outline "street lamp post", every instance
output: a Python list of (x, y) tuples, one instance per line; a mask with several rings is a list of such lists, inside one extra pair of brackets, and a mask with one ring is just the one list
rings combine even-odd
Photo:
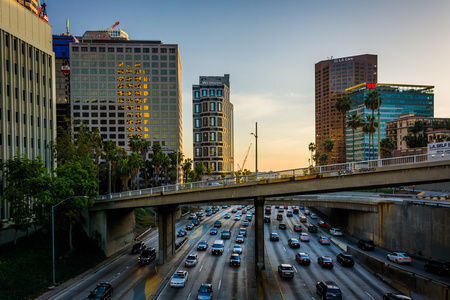
[(54, 208), (59, 205), (72, 198), (88, 198), (88, 196), (71, 196), (56, 204), (52, 206), (52, 246), (53, 270), (53, 284), (56, 285), (55, 274), (55, 233), (54, 226), (55, 228), (54, 221)]
[(258, 172), (258, 139), (257, 126), (257, 122), (255, 122), (255, 133), (251, 133), (255, 138), (256, 142), (255, 143), (255, 167), (256, 175)]

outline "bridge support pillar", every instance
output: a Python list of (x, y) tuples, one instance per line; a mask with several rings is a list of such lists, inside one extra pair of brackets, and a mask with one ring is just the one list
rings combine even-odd
[(170, 258), (175, 254), (175, 212), (178, 206), (179, 205), (165, 205), (157, 207), (158, 217), (158, 224), (159, 252), (159, 259), (158, 263), (163, 264)]
[(260, 271), (265, 269), (264, 256), (265, 249), (264, 244), (264, 224), (263, 220), (264, 216), (264, 209), (265, 197), (254, 197), (255, 213), (255, 254), (256, 268)]

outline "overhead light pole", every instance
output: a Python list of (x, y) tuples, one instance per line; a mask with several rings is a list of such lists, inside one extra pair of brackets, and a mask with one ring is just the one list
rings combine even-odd
[(255, 169), (256, 175), (258, 172), (258, 139), (257, 126), (257, 122), (255, 122), (255, 133), (251, 133), (251, 135), (255, 136)]
[(87, 196), (71, 196), (56, 204), (52, 206), (52, 249), (53, 267), (53, 284), (56, 285), (55, 274), (55, 235), (54, 214), (54, 208), (59, 205), (64, 203), (67, 200), (74, 198), (90, 198)]

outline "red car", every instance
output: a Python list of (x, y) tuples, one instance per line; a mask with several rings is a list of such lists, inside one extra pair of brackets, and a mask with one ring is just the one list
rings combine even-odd
[(318, 224), (319, 227), (327, 227), (328, 224), (327, 223), (323, 221), (319, 221)]
[(302, 227), (299, 225), (294, 225), (294, 227), (293, 228), (295, 232), (302, 232)]
[(288, 209), (288, 206), (286, 205), (284, 205), (284, 209)]

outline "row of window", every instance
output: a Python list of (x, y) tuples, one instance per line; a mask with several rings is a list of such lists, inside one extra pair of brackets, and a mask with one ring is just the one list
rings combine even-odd
[(205, 147), (201, 148), (195, 148), (194, 153), (195, 153), (195, 157), (199, 157), (218, 156), (223, 156), (223, 152), (222, 147)]
[[(53, 129), (52, 122), (47, 120), (48, 119), (44, 118), (42, 123), (44, 128), (47, 128), (47, 123), (49, 123), (50, 127), (50, 129)], [(6, 117), (8, 122), (11, 122), (12, 117), (12, 113), (11, 110), (7, 110)], [(29, 121), (31, 126), (34, 126), (34, 118), (36, 118), (32, 115), (29, 116)], [(25, 125), (27, 125), (27, 114), (23, 114), (23, 118), (22, 118), (24, 126)], [(15, 112), (15, 122), (18, 123), (19, 121), (19, 116), (20, 116), (19, 112)], [(39, 128), (41, 124), (41, 117), (37, 117), (37, 127)], [(0, 108), (0, 120), (2, 120), (3, 114), (3, 108)]]
[(212, 142), (216, 141), (221, 142), (223, 134), (220, 132), (205, 132), (203, 133), (195, 133), (194, 138), (194, 142), (205, 142), (212, 141)]
[[(116, 76), (90, 76), (84, 75), (80, 76), (76, 75), (72, 75), (74, 76), (71, 76), (71, 81), (82, 81), (107, 81), (108, 77), (108, 81), (112, 81), (114, 82), (116, 81)], [(175, 77), (147, 77), (143, 76), (145, 77), (136, 77), (135, 76), (134, 81), (141, 82), (141, 81), (148, 82), (152, 81), (153, 82), (177, 82), (177, 78)], [(121, 76), (117, 77), (117, 78), (121, 78)]]
[(152, 99), (144, 98), (107, 98), (94, 98), (90, 97), (92, 98), (73, 98), (73, 103), (81, 103), (79, 102), (88, 103), (126, 103), (134, 103), (138, 104), (143, 103), (149, 103), (158, 104), (160, 103), (165, 104), (169, 103), (174, 104), (178, 103), (176, 98), (150, 98)]
[(128, 62), (118, 61), (120, 62), (111, 61), (105, 62), (107, 61), (81, 61), (71, 60), (71, 67), (100, 67), (100, 68), (105, 67), (114, 68), (118, 67), (135, 68), (147, 67), (158, 68), (164, 69), (169, 67), (169, 71), (177, 71), (175, 70), (170, 70), (171, 69), (176, 68), (176, 63), (154, 62), (150, 63), (146, 62)]
[[(177, 106), (173, 105), (168, 105), (170, 106), (164, 105), (154, 105), (150, 106), (146, 105), (143, 106), (139, 105), (123, 105), (113, 106), (109, 105), (108, 107), (105, 105), (94, 105), (87, 107), (87, 109), (81, 109), (84, 110), (108, 110), (117, 110), (122, 111), (120, 110), (135, 111), (148, 111), (152, 110), (161, 111), (171, 111), (175, 113), (169, 113), (172, 114), (176, 114), (176, 111), (178, 111)], [(77, 106), (78, 108), (79, 110), (79, 106)], [(215, 125), (210, 125), (213, 126)], [(220, 126), (222, 125), (217, 125)]]
[(176, 61), (176, 56), (174, 55), (168, 55), (170, 56), (164, 55), (133, 55), (135, 56), (129, 55), (111, 55), (99, 54), (101, 55), (93, 54), (80, 54), (82, 55), (75, 54), (71, 54), (71, 61), (80, 59), (83, 60), (109, 60), (109, 61), (113, 60), (117, 60), (121, 61), (126, 60), (132, 60), (139, 61), (144, 60), (144, 61), (148, 60), (157, 61), (161, 60), (162, 61)]
[[(150, 88), (154, 90), (163, 89), (163, 90), (168, 89), (176, 89), (178, 85), (174, 84), (143, 84), (139, 83), (133, 84), (129, 83), (124, 86), (123, 84), (108, 83), (99, 83), (96, 82), (92, 83), (72, 83), (72, 90), (85, 89), (111, 89), (122, 88), (126, 87), (128, 89), (148, 89)], [(118, 82), (123, 81), (123, 76), (120, 80), (118, 77)], [(126, 81), (129, 82), (128, 78)], [(139, 81), (141, 80), (136, 80)]]
[[(219, 127), (223, 126), (223, 118), (219, 117), (203, 117), (205, 118), (199, 119), (201, 118), (197, 118), (194, 120), (194, 124), (195, 128), (207, 127), (208, 126), (219, 126)], [(201, 121), (203, 119), (203, 126)]]
[[(35, 142), (34, 144), (35, 139), (33, 138), (31, 138), (23, 137), (23, 145), (20, 145), (20, 137), (18, 136), (16, 136), (15, 141), (16, 142), (14, 146), (16, 147), (20, 147), (22, 146), (25, 148), (27, 148), (28, 142), (27, 144), (28, 139), (30, 141), (29, 144), (32, 149), (34, 148)], [(7, 137), (7, 146), (12, 146), (12, 137), (13, 136), (9, 135)], [(37, 139), (38, 143), (37, 144), (37, 149), (41, 149), (41, 139)], [(3, 145), (3, 138), (1, 132), (0, 135), (0, 145)], [(44, 140), (44, 144), (43, 147), (45, 148), (47, 144), (47, 140)]]
[(164, 53), (176, 53), (176, 48), (151, 48), (143, 47), (145, 48), (133, 47), (125, 47), (127, 48), (119, 47), (116, 48), (112, 47), (97, 47), (93, 46), (89, 47), (85, 46), (72, 46), (72, 51), (75, 52), (79, 52), (81, 49), (81, 52), (98, 52), (104, 52), (108, 51), (110, 53), (116, 52), (121, 53), (121, 52), (132, 53), (132, 52), (137, 53), (151, 53)]
[(206, 90), (207, 89), (202, 89), (201, 91), (195, 91), (194, 94), (194, 98), (198, 99), (199, 97), (200, 99), (200, 92), (201, 92), (202, 97), (215, 96), (217, 95), (219, 97), (223, 96), (223, 90), (216, 90), (212, 89)]
[[(154, 144), (158, 144), (162, 146), (174, 146), (174, 147), (178, 146), (178, 142), (176, 141), (151, 141), (147, 140), (151, 147), (152, 142)], [(125, 134), (117, 134), (119, 135), (113, 134), (101, 133), (102, 138), (107, 139), (116, 140), (118, 135), (118, 139), (124, 139)], [(142, 136), (146, 139), (152, 138), (150, 134), (140, 134), (134, 133), (136, 134), (128, 134), (128, 139), (130, 139), (132, 135), (135, 135)], [(126, 142), (122, 140), (117, 141), (118, 146), (124, 147), (126, 146)], [(159, 134), (156, 134), (152, 135), (154, 139), (158, 139), (162, 138)], [(79, 135), (75, 134), (75, 139), (77, 139)]]
[(222, 103), (220, 102), (204, 102), (206, 103), (199, 104), (195, 104), (194, 107), (194, 112), (197, 113), (205, 112), (210, 111), (217, 111), (222, 112)]

